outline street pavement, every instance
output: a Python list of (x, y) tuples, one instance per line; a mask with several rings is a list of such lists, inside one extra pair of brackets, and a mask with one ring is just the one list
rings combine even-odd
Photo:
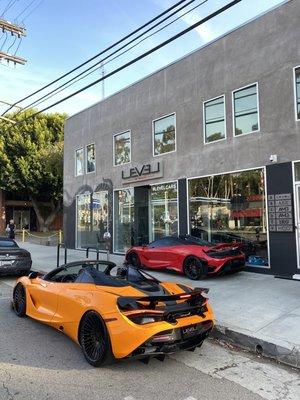
[[(217, 325), (214, 333), (216, 337), (229, 343), (236, 345), (254, 352), (257, 351), (266, 356), (271, 357), (286, 364), (300, 368), (300, 281), (277, 279), (270, 275), (245, 272), (221, 277), (215, 277), (194, 282), (178, 274), (170, 272), (150, 272), (160, 280), (167, 280), (191, 284), (195, 286), (204, 286), (210, 288), (209, 297), (215, 312)], [(19, 244), (31, 252), (33, 260), (33, 269), (49, 271), (56, 267), (56, 247), (38, 245), (26, 242)], [(78, 250), (68, 250), (68, 261), (80, 260), (85, 258), (85, 252)], [(110, 259), (118, 264), (123, 262), (124, 256), (110, 255)], [(100, 258), (105, 260), (106, 254), (100, 253)], [(63, 263), (63, 249), (61, 253), (60, 263)], [(95, 253), (91, 253), (90, 257), (95, 259)]]
[(10, 302), (14, 280), (10, 278), (0, 278), (0, 400), (67, 400), (71, 399), (108, 400), (231, 400), (300, 400), (300, 377), (298, 371), (262, 359), (250, 354), (223, 347), (211, 340), (207, 340), (202, 347), (194, 352), (180, 352), (166, 358), (163, 363), (152, 359), (147, 366), (138, 361), (129, 361), (119, 362), (104, 368), (93, 368), (85, 360), (79, 347), (60, 332), (28, 318), (18, 318), (11, 309)]

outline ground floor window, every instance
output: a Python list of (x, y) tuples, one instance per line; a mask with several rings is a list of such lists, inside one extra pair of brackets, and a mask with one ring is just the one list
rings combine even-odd
[(120, 253), (124, 253), (129, 248), (133, 245), (133, 235), (134, 213), (134, 192), (133, 188), (118, 190), (114, 192), (114, 252)]
[(254, 170), (190, 179), (188, 183), (189, 201), (189, 211), (190, 233), (213, 243), (237, 243), (245, 254), (249, 265), (267, 266), (268, 262), (265, 194), (264, 175), (264, 169)]
[(77, 196), (77, 248), (85, 248), (89, 247), (101, 250), (105, 250), (104, 233), (108, 231), (108, 191), (104, 190), (98, 192), (82, 194)]
[(170, 183), (159, 184), (151, 186), (150, 201), (150, 221), (149, 225), (150, 231), (150, 242), (164, 236), (173, 235), (178, 235), (178, 210), (177, 187), (177, 182), (168, 182)]
[(80, 248), (88, 247), (89, 243), (89, 237), (91, 229), (91, 193), (86, 193), (77, 196), (76, 199), (76, 231), (77, 247)]

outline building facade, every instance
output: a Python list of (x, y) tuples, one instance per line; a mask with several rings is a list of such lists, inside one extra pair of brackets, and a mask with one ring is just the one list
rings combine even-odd
[(77, 248), (96, 247), (104, 251), (103, 234), (108, 231), (111, 236), (111, 252), (123, 254), (132, 244), (146, 244), (162, 236), (188, 233), (213, 243), (228, 242), (244, 242), (248, 266), (252, 270), (297, 278), (300, 273), (300, 46), (300, 0), (290, 0), (170, 65), (68, 119), (65, 128), (64, 183), (64, 228), (67, 247)]

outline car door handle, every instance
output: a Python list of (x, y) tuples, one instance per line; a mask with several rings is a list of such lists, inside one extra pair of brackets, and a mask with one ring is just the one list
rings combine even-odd
[(47, 284), (42, 282), (40, 282), (40, 285), (45, 288), (46, 286), (47, 288)]

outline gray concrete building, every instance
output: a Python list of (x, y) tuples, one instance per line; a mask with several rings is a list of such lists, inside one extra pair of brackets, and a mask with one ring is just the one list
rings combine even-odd
[(123, 254), (133, 244), (146, 244), (164, 236), (188, 233), (213, 243), (230, 242), (242, 244), (247, 257), (247, 265), (250, 270), (297, 278), (300, 274), (300, 44), (300, 0), (289, 0), (179, 60), (68, 119), (65, 128), (64, 183), (64, 228), (66, 246), (73, 248), (97, 247), (104, 251), (103, 234), (109, 231), (111, 252)]

